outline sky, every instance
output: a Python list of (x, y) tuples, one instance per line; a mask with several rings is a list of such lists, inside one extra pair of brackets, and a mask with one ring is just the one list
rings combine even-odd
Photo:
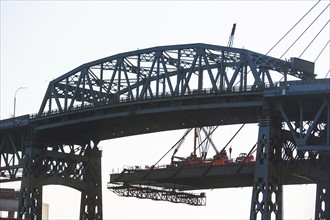
[[(237, 23), (233, 46), (239, 48), (243, 48), (260, 53), (266, 54), (285, 33), (314, 5), (316, 1), (170, 1), (8, 1), (0, 0), (1, 13), (0, 108), (0, 119), (12, 118), (14, 105), (14, 97), (16, 90), (16, 115), (31, 114), (37, 112), (49, 82), (84, 63), (119, 53), (156, 46), (195, 43), (204, 43), (226, 46), (233, 24)], [(103, 151), (102, 165), (103, 215), (104, 219), (245, 219), (249, 217), (252, 187), (205, 190), (207, 197), (207, 207), (194, 207), (186, 205), (118, 197), (106, 188), (110, 173), (121, 169), (126, 165), (152, 165), (183, 135), (184, 129), (145, 135), (140, 135), (103, 141), (99, 145)], [(309, 15), (278, 44), (268, 55), (278, 58), (287, 59), (298, 57), (330, 18), (329, 6), (324, 12), (288, 52), (281, 56), (324, 8), (328, 5), (330, 1), (322, 0)], [(79, 219), (80, 192), (61, 186), (44, 186), (43, 191), (43, 202), (49, 203), (50, 219)], [(309, 219), (314, 218), (315, 185), (284, 186), (284, 219)], [(246, 125), (232, 143), (233, 157), (242, 152), (248, 152), (257, 139), (257, 124)], [(305, 60), (314, 61), (322, 49), (330, 39), (329, 23), (302, 56)], [(324, 78), (330, 69), (329, 43), (315, 63), (315, 72), (318, 78)], [(222, 126), (212, 137), (218, 148), (222, 148), (240, 126)], [(0, 186), (19, 188), (19, 183), (9, 183)], [(169, 159), (164, 158), (163, 164), (170, 163)], [(26, 88), (17, 91), (21, 86)]]

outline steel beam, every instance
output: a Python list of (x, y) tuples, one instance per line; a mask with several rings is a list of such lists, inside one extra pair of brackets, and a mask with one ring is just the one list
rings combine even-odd
[(262, 114), (259, 120), (259, 129), (255, 172), (254, 176), (252, 197), (251, 206), (250, 219), (260, 219), (265, 220), (274, 219), (283, 219), (283, 201), (282, 203), (283, 195), (283, 191), (282, 187), (283, 182), (282, 177), (282, 169), (280, 168), (281, 150), (281, 142), (280, 138), (281, 124), (273, 114), (269, 106), (264, 106), (262, 110)]
[(283, 75), (286, 82), (287, 75), (300, 79), (313, 79), (315, 75), (305, 75), (304, 71), (296, 71), (291, 65), (290, 61), (285, 61), (270, 57), (247, 50), (203, 44), (187, 44), (152, 48), (115, 55), (85, 64), (50, 82), (37, 117), (52, 114), (53, 111), (62, 113), (75, 110), (77, 105), (81, 109), (97, 106), (107, 105), (126, 100), (134, 101), (144, 99), (150, 100), (159, 98), (166, 94), (171, 97), (182, 96), (196, 92), (201, 92), (206, 89), (211, 89), (213, 93), (220, 94), (228, 92), (245, 92), (251, 90), (262, 90), (267, 87), (276, 88), (275, 81), (281, 81)]
[(90, 146), (86, 148), (85, 155), (89, 160), (83, 163), (85, 168), (83, 174), (83, 181), (88, 184), (87, 189), (82, 190), (81, 198), (80, 215), (80, 220), (103, 220), (102, 202), (102, 198), (101, 167), (101, 152), (95, 145), (92, 149)]
[(41, 165), (40, 162), (41, 150), (36, 148), (31, 147), (29, 148), (25, 148), (24, 157), (24, 166), (23, 175), (21, 183), (20, 197), (19, 204), (18, 214), (18, 218), (28, 220), (37, 220), (41, 219), (42, 215), (42, 184), (39, 169)]
[[(97, 141), (93, 145), (90, 140), (100, 140), (173, 129), (193, 127), (257, 122), (257, 115), (260, 111), (258, 148), (251, 206), (251, 219), (259, 218), (268, 219), (274, 217), (278, 219), (282, 218), (282, 176), (281, 165), (288, 164), (294, 169), (318, 184), (316, 211), (316, 218), (329, 218), (325, 213), (329, 213), (329, 159), (324, 159), (323, 152), (329, 153), (330, 131), (329, 79), (314, 79), (313, 64), (297, 59), (285, 61), (242, 49), (203, 44), (187, 44), (152, 48), (119, 54), (84, 64), (50, 82), (37, 115), (28, 115), (0, 121), (0, 182), (22, 180), (19, 216), (26, 219), (39, 219), (43, 185), (52, 184), (60, 184), (72, 187), (82, 192), (80, 219), (102, 219), (101, 164), (101, 153), (97, 147)], [(280, 114), (287, 126), (286, 130), (282, 129), (273, 110)], [(270, 108), (266, 103), (274, 103), (276, 109)], [(288, 77), (300, 79), (289, 83)], [(287, 131), (291, 133), (290, 137), (281, 136)], [(301, 68), (304, 63), (309, 65), (307, 69)], [(266, 105), (261, 107), (265, 99)], [(26, 140), (30, 135), (32, 140)], [(200, 186), (206, 182), (202, 180)], [(303, 165), (309, 168), (304, 170)], [(19, 172), (23, 169), (23, 175)]]
[(23, 154), (22, 156), (24, 135), (22, 133), (13, 131), (5, 132), (1, 133), (0, 146), (0, 183), (5, 182), (16, 181), (21, 180), (22, 176), (23, 164)]
[(50, 184), (58, 184), (71, 187), (81, 192), (81, 202), (80, 219), (87, 220), (96, 219), (101, 220), (103, 215), (102, 208), (101, 170), (101, 152), (93, 142), (80, 146), (72, 146), (58, 145), (46, 147), (26, 147), (23, 158), (24, 166), (21, 186), (21, 190), (18, 214), (19, 218), (28, 220), (33, 219), (41, 219), (42, 197), (42, 186)]
[(134, 197), (142, 199), (150, 199), (158, 201), (166, 201), (174, 203), (179, 203), (191, 205), (196, 206), (206, 206), (206, 197), (205, 193), (194, 194), (180, 191), (180, 192), (173, 190), (167, 190), (159, 188), (152, 187), (130, 186), (113, 186), (115, 187), (108, 186), (108, 188), (116, 194), (120, 196), (129, 197)]

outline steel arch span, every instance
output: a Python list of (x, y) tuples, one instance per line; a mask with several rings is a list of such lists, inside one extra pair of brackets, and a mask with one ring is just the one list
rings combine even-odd
[(302, 69), (293, 62), (284, 61), (247, 50), (204, 44), (189, 44), (185, 45), (163, 46), (129, 52), (108, 57), (84, 64), (50, 82), (37, 116), (40, 116), (54, 112), (64, 113), (79, 108), (86, 108), (92, 106), (99, 106), (127, 101), (132, 102), (143, 99), (155, 99), (165, 97), (175, 97), (205, 92), (206, 91), (217, 94), (236, 91), (244, 92), (252, 90), (260, 90), (274, 87), (281, 81), (287, 81), (288, 75), (300, 79), (311, 79), (315, 77), (311, 69)]
[[(0, 182), (21, 181), (21, 190), (19, 216), (25, 219), (38, 219), (41, 215), (42, 186), (49, 184), (61, 184), (72, 187), (82, 192), (81, 201), (80, 219), (102, 219), (101, 160), (102, 153), (98, 148), (98, 143), (102, 140), (146, 133), (176, 129), (206, 126), (251, 123), (259, 123), (256, 164), (251, 166), (240, 168), (238, 172), (245, 172), (244, 176), (236, 175), (236, 181), (243, 186), (253, 186), (250, 219), (268, 219), (275, 215), (277, 219), (282, 219), (282, 184), (318, 183), (315, 219), (328, 219), (330, 206), (329, 195), (330, 107), (330, 79), (315, 79), (313, 63), (295, 58), (285, 61), (247, 50), (206, 44), (189, 44), (157, 47), (114, 55), (84, 64), (50, 82), (37, 114), (18, 117), (0, 121)], [(175, 170), (174, 174), (167, 170), (150, 171), (143, 181), (156, 182), (151, 177), (164, 183), (162, 176), (157, 172), (166, 173), (166, 182), (185, 184), (188, 189), (212, 188), (233, 186), (232, 176), (227, 175), (228, 180), (219, 180), (220, 173), (229, 168), (215, 167), (211, 165), (205, 169), (200, 167), (198, 173), (184, 170)], [(124, 172), (120, 177), (130, 179)], [(157, 196), (160, 191), (155, 191), (153, 196)], [(282, 170), (283, 166), (290, 167)]]

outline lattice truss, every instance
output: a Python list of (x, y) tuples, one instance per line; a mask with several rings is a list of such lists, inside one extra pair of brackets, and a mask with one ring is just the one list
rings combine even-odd
[[(79, 183), (87, 180), (83, 177), (93, 178), (97, 174), (96, 167), (90, 165), (90, 159), (88, 156), (95, 151), (88, 145), (55, 145), (41, 148), (33, 159), (33, 167), (29, 167), (31, 172), (34, 168), (40, 177), (48, 181), (55, 181), (56, 183), (63, 182), (63, 185), (72, 184), (70, 186), (79, 190), (84, 186)], [(2, 138), (0, 160), (1, 164), (0, 171), (0, 182), (5, 182), (21, 180), (23, 173), (25, 154), (21, 153), (27, 149), (23, 149), (23, 135), (21, 136), (22, 142), (16, 143), (17, 138), (13, 138), (14, 133), (10, 133)]]
[(206, 197), (205, 193), (197, 193), (185, 192), (173, 190), (167, 190), (154, 187), (142, 186), (114, 186), (112, 187), (108, 186), (108, 188), (116, 194), (120, 196), (129, 197), (134, 197), (142, 199), (149, 199), (159, 201), (165, 201), (175, 203), (181, 203), (196, 206), (206, 206)]
[[(291, 100), (289, 104), (284, 101), (277, 103), (276, 107), (282, 122), (282, 130), (283, 138), (280, 153), (283, 166), (290, 167), (292, 175), (308, 179), (312, 182), (317, 183), (318, 190), (316, 198), (317, 197), (316, 214), (323, 216), (329, 211), (330, 205), (330, 201), (328, 197), (322, 195), (322, 193), (328, 195), (329, 191), (330, 167), (330, 156), (329, 152), (330, 140), (330, 130), (329, 126), (330, 122), (330, 101), (327, 95), (319, 95), (318, 99), (310, 99), (306, 102), (306, 97), (298, 98), (295, 101)], [(323, 219), (316, 216), (315, 219)], [(326, 193), (323, 192), (324, 189)]]
[(42, 185), (55, 184), (64, 185), (78, 190), (82, 192), (81, 197), (80, 219), (102, 219), (101, 167), (101, 152), (95, 144), (88, 143), (83, 145), (59, 145), (37, 148), (32, 148), (26, 147), (24, 152), (23, 165), (23, 171), (21, 187), (21, 193), (19, 205), (18, 217), (22, 219), (37, 219), (41, 218), (42, 190)]
[(22, 156), (23, 148), (23, 144), (24, 140), (23, 136), (20, 132), (14, 131), (3, 133), (0, 145), (0, 182), (4, 182), (11, 181), (20, 180), (22, 176), (23, 166), (23, 154)]
[[(38, 161), (35, 161), (38, 171), (44, 179), (51, 178), (55, 178), (57, 182), (60, 180), (66, 182), (69, 178), (71, 187), (75, 188), (79, 190), (82, 186), (80, 182), (86, 181), (84, 177), (92, 178), (98, 172), (94, 172), (96, 167), (89, 166), (89, 161), (88, 154), (85, 153), (92, 150), (89, 145), (55, 145), (43, 150), (40, 156)], [(68, 161), (68, 157), (70, 158)]]
[(288, 131), (290, 135), (290, 139), (301, 151), (308, 150), (312, 150), (329, 151), (330, 137), (330, 131), (329, 127), (330, 119), (330, 102), (326, 94), (323, 98), (320, 94), (318, 101), (317, 99), (312, 100), (314, 101), (304, 102), (298, 99), (295, 101), (290, 101), (290, 104), (286, 104), (282, 102), (277, 103), (277, 108), (281, 117), (283, 121), (283, 129)]
[[(281, 104), (278, 105), (278, 109), (283, 121), (283, 140), (281, 153), (281, 157), (285, 166), (292, 165), (295, 163), (296, 169), (300, 167), (300, 172), (296, 175), (302, 175), (310, 179), (314, 182), (329, 182), (329, 177), (330, 165), (329, 161), (330, 131), (329, 127), (330, 121), (330, 104), (329, 99), (325, 97), (326, 98), (313, 102), (311, 108), (311, 103), (302, 103), (301, 101), (293, 102), (285, 106)], [(289, 110), (295, 112), (295, 114), (288, 114)], [(301, 169), (303, 166), (306, 169)]]
[[(330, 140), (330, 130), (329, 126), (330, 122), (330, 104), (329, 99), (326, 95), (324, 99), (320, 98), (319, 101), (313, 101), (313, 103), (299, 101), (290, 103), (290, 106), (278, 105), (278, 109), (283, 120), (284, 124), (282, 132), (287, 134), (282, 137), (284, 138), (281, 147), (281, 155), (283, 166), (291, 168), (292, 175), (308, 179), (312, 182), (317, 183), (315, 214), (315, 219), (329, 219), (330, 211), (330, 198), (329, 194), (330, 190), (329, 184), (330, 174), (330, 156), (329, 152)], [(291, 111), (294, 110), (295, 114), (289, 114), (289, 107)]]
[(291, 69), (290, 62), (277, 59), (246, 50), (201, 44), (194, 44), (190, 45), (184, 45), (157, 47), (120, 54), (94, 61), (83, 65), (50, 82), (39, 111), (39, 116), (52, 111), (61, 112), (71, 111), (77, 108), (86, 108), (90, 106), (97, 106), (121, 102), (160, 98), (165, 96), (172, 97), (204, 92), (217, 93), (239, 91), (246, 91), (276, 86), (279, 81), (287, 80), (288, 75), (298, 78), (303, 78), (303, 72)]

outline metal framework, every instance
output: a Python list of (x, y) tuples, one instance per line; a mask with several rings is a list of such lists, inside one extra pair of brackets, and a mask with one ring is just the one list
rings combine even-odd
[(39, 111), (38, 116), (57, 113), (62, 113), (80, 109), (100, 106), (123, 102), (131, 102), (146, 99), (154, 99), (166, 97), (174, 97), (202, 93), (207, 91), (216, 94), (236, 91), (237, 92), (276, 87), (279, 81), (287, 81), (288, 76), (304, 79), (314, 78), (314, 74), (296, 67), (291, 62), (281, 60), (246, 50), (205, 44), (189, 44), (182, 45), (157, 47), (120, 54), (84, 64), (77, 68), (50, 82)]
[[(143, 107), (144, 113), (150, 108), (163, 108), (157, 112), (162, 115), (164, 109), (174, 106), (166, 115), (168, 117), (185, 106), (191, 112), (199, 110), (198, 114), (206, 114), (210, 110), (213, 116), (217, 116), (222, 109), (236, 110), (232, 113), (227, 110), (221, 117), (231, 117), (230, 123), (236, 122), (236, 117), (242, 119), (242, 105), (251, 113), (258, 112), (258, 117), (253, 117), (249, 121), (259, 118), (259, 134), (256, 172), (253, 185), (253, 192), (250, 217), (253, 219), (259, 216), (263, 219), (282, 217), (282, 196), (281, 173), (277, 161), (289, 163), (300, 158), (302, 164), (317, 172), (308, 172), (304, 174), (318, 183), (315, 219), (329, 219), (329, 169), (330, 133), (329, 80), (315, 80), (313, 63), (294, 58), (289, 61), (284, 61), (247, 50), (204, 44), (188, 44), (182, 45), (156, 47), (119, 54), (84, 64), (50, 82), (39, 110), (37, 114), (0, 121), (0, 182), (21, 181), (20, 217), (26, 219), (39, 219), (41, 215), (42, 185), (59, 184), (72, 187), (82, 192), (81, 202), (80, 219), (102, 219), (101, 166), (101, 152), (97, 146), (100, 140), (109, 138), (107, 127), (115, 123), (124, 125), (115, 131), (123, 136), (139, 132), (147, 132), (145, 126), (134, 122), (134, 127), (129, 132), (121, 134), (123, 126), (129, 127), (131, 119), (155, 125), (155, 128), (163, 126), (153, 114), (142, 116), (151, 118), (125, 117), (125, 124), (119, 116), (132, 115)], [(188, 121), (195, 126), (214, 125), (214, 119), (207, 119), (212, 122), (202, 122), (206, 117)], [(64, 132), (69, 131), (65, 139), (56, 133), (63, 129), (64, 123), (74, 119), (74, 127), (67, 126)], [(104, 132), (100, 136), (90, 135), (92, 128), (85, 128), (84, 118), (88, 116), (89, 124), (99, 129), (94, 134)], [(160, 129), (177, 128), (182, 121), (178, 120), (170, 126), (166, 125)], [(154, 101), (171, 100), (160, 106), (156, 105)], [(108, 114), (107, 123), (103, 123), (103, 113)], [(189, 100), (192, 95), (198, 95), (198, 98)], [(56, 134), (46, 136), (46, 132)], [(171, 116), (170, 120), (174, 120), (176, 116)], [(297, 82), (290, 82), (294, 78)], [(117, 122), (112, 119), (118, 117)]]
[(206, 197), (205, 193), (194, 194), (192, 193), (180, 192), (173, 190), (158, 189), (154, 187), (129, 186), (108, 186), (108, 188), (116, 194), (120, 196), (129, 197), (134, 197), (142, 199), (149, 199), (159, 201), (165, 201), (175, 203), (179, 203), (191, 205), (196, 206), (206, 206)]
[[(322, 95), (317, 99), (307, 95), (297, 95), (304, 92), (302, 83), (300, 89), (296, 90), (292, 87), (292, 93), (297, 96), (283, 98), (279, 100), (273, 99), (269, 99), (264, 103), (267, 105), (262, 108), (262, 114), (259, 118), (259, 136), (255, 177), (254, 176), (253, 190), (250, 219), (257, 219), (260, 215), (262, 219), (283, 219), (282, 202), (283, 166), (291, 166), (295, 164), (291, 169), (300, 171), (299, 175), (309, 178), (317, 184), (317, 193), (316, 200), (315, 219), (329, 219), (330, 215), (329, 181), (330, 177), (330, 131), (329, 127), (330, 119), (330, 107), (329, 92), (323, 96)], [(329, 88), (329, 80), (324, 81)], [(303, 167), (308, 167), (308, 169), (300, 169)]]
[[(282, 157), (286, 164), (289, 164), (293, 159), (301, 161), (297, 166), (306, 166), (307, 164), (308, 169), (303, 175), (312, 179), (317, 185), (316, 198), (315, 215), (314, 219), (330, 219), (330, 186), (329, 182), (330, 176), (330, 130), (329, 126), (330, 122), (330, 100), (328, 94), (318, 101), (308, 102), (299, 99), (294, 102), (291, 101), (290, 107), (283, 101), (277, 105), (279, 111), (282, 118), (285, 123), (286, 127), (290, 134), (283, 144)], [(295, 114), (289, 113), (294, 108), (296, 112)]]
[(25, 219), (40, 219), (42, 202), (42, 186), (50, 184), (58, 184), (74, 188), (82, 192), (81, 198), (80, 219), (102, 219), (102, 202), (101, 179), (101, 154), (96, 145), (94, 146), (89, 143), (83, 146), (50, 146), (45, 148), (27, 147), (25, 149), (23, 161), (24, 163), (23, 167), (24, 171), (22, 177), (21, 192), (19, 209), (18, 213), (20, 218)]
[(270, 106), (264, 106), (262, 113), (259, 120), (259, 130), (257, 152), (256, 168), (254, 177), (250, 219), (260, 219), (260, 215), (262, 220), (271, 219), (275, 214), (275, 219), (283, 219), (282, 197), (282, 187), (283, 183), (281, 170), (281, 150), (280, 152), (281, 137), (280, 133), (281, 125), (280, 121), (275, 118)]

